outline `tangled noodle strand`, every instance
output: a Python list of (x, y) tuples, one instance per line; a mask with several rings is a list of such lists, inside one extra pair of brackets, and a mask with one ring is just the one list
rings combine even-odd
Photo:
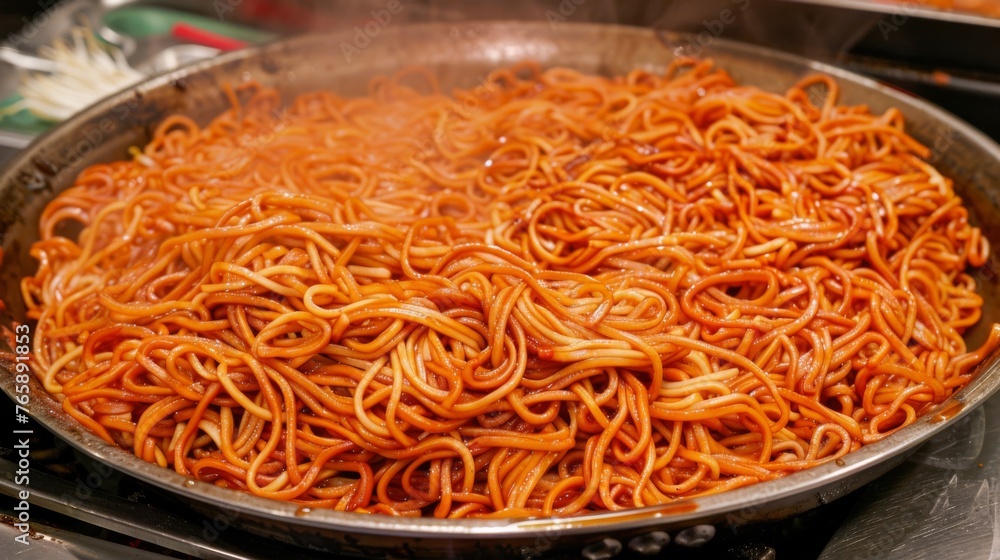
[[(980, 318), (983, 302), (965, 268), (984, 264), (990, 249), (946, 179), (925, 161), (929, 151), (905, 134), (903, 116), (836, 104), (838, 84), (825, 76), (808, 77), (782, 96), (739, 85), (708, 62), (680, 61), (662, 77), (640, 70), (612, 79), (526, 64), (494, 72), (480, 89), (441, 95), (432, 76), (419, 69), (372, 81), (368, 97), (349, 99), (325, 91), (301, 96), (281, 111), (277, 92), (251, 84), (230, 92), (235, 106), (203, 128), (184, 116), (169, 117), (132, 160), (92, 166), (46, 208), (32, 253), (40, 267), (21, 287), (37, 326), (33, 362), (46, 390), (61, 397), (63, 409), (103, 439), (187, 476), (271, 498), (351, 511), (444, 517), (559, 515), (637, 507), (741, 487), (832, 461), (903, 427), (971, 380), (970, 370), (1000, 339), (996, 326), (984, 347), (969, 353), (961, 333)], [(825, 102), (815, 105), (808, 93), (825, 89)], [(74, 222), (81, 231), (72, 239), (63, 232)]]

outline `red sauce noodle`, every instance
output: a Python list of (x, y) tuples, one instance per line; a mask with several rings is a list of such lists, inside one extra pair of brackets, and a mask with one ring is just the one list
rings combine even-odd
[(708, 62), (679, 61), (662, 76), (639, 70), (611, 79), (527, 64), (493, 72), (478, 89), (443, 95), (430, 72), (416, 68), (372, 81), (367, 97), (347, 98), (328, 92), (301, 95), (283, 110), (276, 92), (251, 83), (229, 91), (233, 107), (204, 127), (181, 115), (167, 118), (132, 159), (89, 167), (44, 212), (32, 254), (40, 262), (36, 275), (23, 279), (23, 294), (37, 327), (33, 350), (36, 373), (68, 413), (101, 438), (187, 476), (265, 497), (348, 511), (444, 517), (559, 515), (637, 507), (738, 488), (829, 462), (900, 429), (971, 380), (971, 370), (1000, 340), (996, 326), (983, 347), (969, 352), (962, 333), (980, 319), (983, 302), (966, 268), (984, 265), (990, 249), (946, 178), (926, 161), (929, 151), (905, 133), (902, 113), (837, 104), (837, 82), (823, 76), (808, 77), (782, 95), (740, 85)]

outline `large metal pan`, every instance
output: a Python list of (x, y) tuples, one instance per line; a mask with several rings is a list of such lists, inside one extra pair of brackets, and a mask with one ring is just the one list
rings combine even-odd
[[(453, 25), (389, 26), (337, 35), (303, 37), (229, 55), (161, 76), (98, 103), (35, 142), (9, 164), (0, 177), (0, 236), (3, 240), (2, 299), (8, 304), (0, 319), (7, 327), (23, 316), (17, 279), (35, 267), (28, 254), (41, 208), (88, 164), (124, 157), (128, 146), (147, 142), (152, 124), (177, 111), (204, 122), (228, 106), (220, 85), (254, 79), (279, 89), (287, 98), (308, 90), (333, 89), (347, 95), (363, 94), (368, 79), (407, 64), (424, 64), (436, 71), (443, 85), (473, 87), (490, 69), (531, 58), (547, 66), (561, 65), (599, 74), (622, 74), (636, 67), (662, 71), (677, 51), (711, 57), (741, 82), (781, 92), (804, 75), (823, 71), (840, 80), (843, 103), (868, 105), (876, 114), (894, 106), (902, 110), (914, 135), (934, 150), (932, 160), (954, 179), (974, 217), (996, 248), (1000, 246), (1000, 149), (984, 135), (940, 109), (856, 75), (829, 66), (771, 51), (703, 36), (682, 36), (620, 26), (517, 22)], [(740, 525), (747, 522), (791, 515), (839, 497), (887, 472), (920, 444), (987, 399), (1000, 385), (1000, 366), (991, 358), (970, 385), (913, 425), (837, 461), (780, 479), (715, 495), (631, 511), (585, 515), (568, 519), (468, 520), (403, 519), (320, 510), (305, 511), (292, 504), (277, 502), (193, 481), (135, 458), (130, 452), (105, 444), (62, 413), (56, 402), (36, 386), (29, 408), (33, 417), (67, 441), (98, 460), (179, 495), (226, 526), (235, 525), (293, 543), (324, 549), (339, 555), (395, 555), (442, 557), (464, 552), (477, 556), (534, 557), (560, 549), (595, 557), (608, 557), (635, 538), (659, 531), (689, 544), (712, 532), (699, 524)], [(1000, 320), (1000, 285), (997, 281), (997, 259), (975, 272), (986, 300), (984, 321), (967, 336), (972, 345), (982, 341), (988, 324)], [(0, 376), (0, 387), (9, 394), (14, 393), (9, 362)]]

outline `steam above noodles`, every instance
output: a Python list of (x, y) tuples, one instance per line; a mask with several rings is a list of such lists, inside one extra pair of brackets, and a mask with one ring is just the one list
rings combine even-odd
[[(637, 71), (612, 79), (527, 64), (495, 72), (477, 89), (443, 96), (429, 73), (418, 69), (372, 81), (368, 97), (346, 98), (325, 91), (301, 96), (282, 111), (277, 93), (250, 83), (230, 92), (233, 107), (203, 128), (184, 116), (171, 116), (133, 159), (90, 167), (46, 208), (32, 253), (40, 262), (36, 275), (23, 279), (23, 292), (36, 326), (33, 364), (46, 389), (86, 428), (144, 459), (201, 480), (271, 498), (342, 510), (442, 517), (560, 515), (638, 507), (745, 486), (825, 463), (900, 429), (971, 380), (971, 370), (1000, 339), (996, 326), (984, 347), (969, 352), (961, 333), (980, 318), (982, 303), (966, 267), (983, 265), (990, 249), (945, 178), (925, 160), (929, 152), (905, 133), (902, 115), (837, 104), (837, 83), (826, 77), (809, 77), (782, 96), (739, 85), (706, 62), (680, 61), (663, 76)], [(59, 235), (70, 222), (83, 226), (75, 240)]]

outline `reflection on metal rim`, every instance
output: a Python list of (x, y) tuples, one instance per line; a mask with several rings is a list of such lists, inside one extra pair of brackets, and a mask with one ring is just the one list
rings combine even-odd
[(1000, 18), (991, 17), (968, 11), (955, 11), (935, 8), (922, 5), (912, 1), (882, 2), (867, 0), (786, 0), (793, 2), (884, 14), (898, 19), (891, 21), (906, 21), (906, 18), (912, 17), (954, 23), (991, 27), (1000, 27)]

